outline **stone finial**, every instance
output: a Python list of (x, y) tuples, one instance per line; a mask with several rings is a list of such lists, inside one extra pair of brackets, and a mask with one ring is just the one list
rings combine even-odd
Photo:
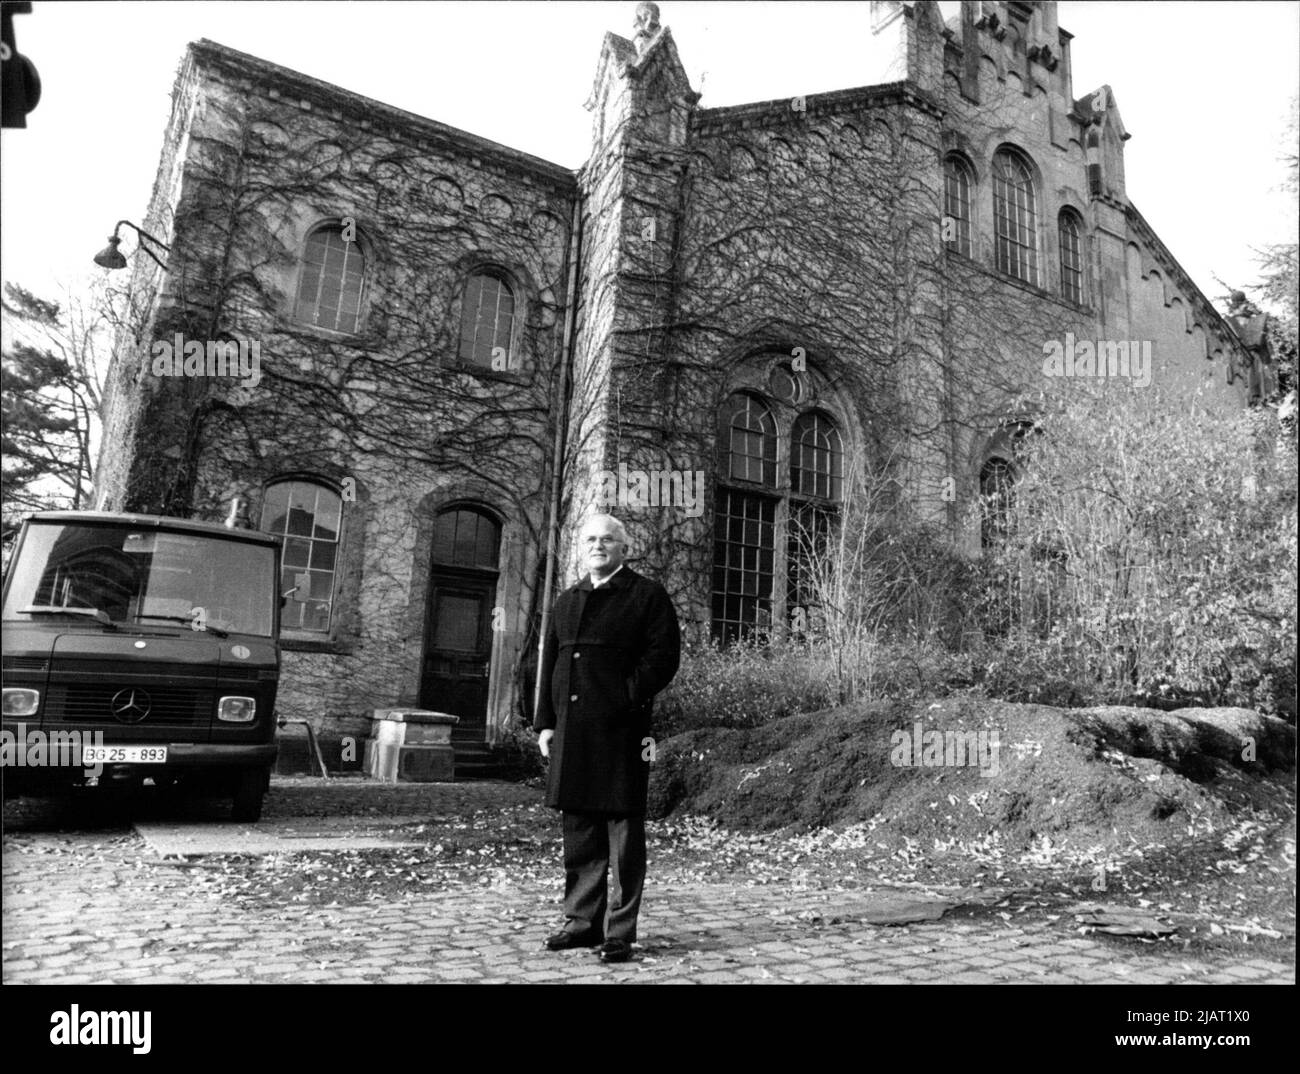
[(649, 42), (660, 31), (660, 13), (658, 4), (648, 0), (643, 0), (637, 6), (634, 24), (635, 30), (634, 42), (637, 48), (638, 54), (643, 53)]

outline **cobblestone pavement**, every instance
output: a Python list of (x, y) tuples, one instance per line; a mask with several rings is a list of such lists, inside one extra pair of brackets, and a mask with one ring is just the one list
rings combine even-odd
[[(641, 947), (632, 963), (603, 966), (589, 950), (550, 954), (540, 941), (562, 921), (559, 862), (552, 881), (509, 878), (406, 892), (400, 901), (323, 905), (282, 904), (250, 907), (220, 899), (198, 881), (204, 859), (164, 864), (126, 823), (61, 827), (66, 822), (21, 803), (7, 804), (3, 886), (3, 982), (8, 983), (466, 982), (941, 983), (1294, 983), (1294, 968), (1266, 958), (1205, 960), (1127, 941), (1080, 936), (1058, 922), (963, 918), (959, 910), (940, 920), (904, 926), (871, 926), (843, 911), (845, 892), (797, 891), (772, 885), (655, 882), (653, 857), (641, 920)], [(538, 791), (507, 784), (461, 784), (385, 787), (362, 783), (313, 788), (309, 780), (276, 780), (267, 808), (268, 818), (350, 811), (360, 816), (441, 813), (538, 799)]]

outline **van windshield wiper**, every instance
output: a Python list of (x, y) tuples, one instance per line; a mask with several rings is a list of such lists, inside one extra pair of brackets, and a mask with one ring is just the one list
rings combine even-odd
[[(164, 620), (193, 625), (194, 617), (162, 614), (144, 613), (137, 613), (136, 620), (147, 619)], [(223, 638), (228, 636), (228, 632), (218, 627), (207, 625), (198, 632), (207, 632)]]
[(24, 614), (51, 615), (70, 615), (91, 618), (108, 628), (112, 630), (118, 630), (118, 625), (101, 610), (96, 608), (81, 608), (61, 606), (30, 606), (19, 610)]

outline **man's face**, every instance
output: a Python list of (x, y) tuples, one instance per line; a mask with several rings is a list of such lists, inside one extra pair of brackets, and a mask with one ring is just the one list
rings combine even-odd
[(580, 540), (585, 551), (588, 570), (595, 576), (603, 577), (612, 573), (622, 564), (626, 551), (625, 545), (618, 539), (614, 525), (611, 521), (596, 519), (584, 526)]

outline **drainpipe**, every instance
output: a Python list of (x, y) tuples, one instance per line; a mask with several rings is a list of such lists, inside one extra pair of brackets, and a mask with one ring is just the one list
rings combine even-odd
[(558, 542), (559, 515), (562, 491), (561, 484), (565, 436), (567, 431), (567, 409), (575, 346), (575, 329), (582, 226), (582, 194), (580, 186), (572, 212), (568, 286), (562, 346), (562, 364), (558, 405), (556, 413), (552, 482), (547, 533), (546, 566), (542, 597), (543, 607), (538, 640), (538, 660), (534, 691), (534, 717), (540, 705), (543, 671), (542, 656), (549, 627), (551, 608), (550, 594), (554, 583), (556, 549)]

